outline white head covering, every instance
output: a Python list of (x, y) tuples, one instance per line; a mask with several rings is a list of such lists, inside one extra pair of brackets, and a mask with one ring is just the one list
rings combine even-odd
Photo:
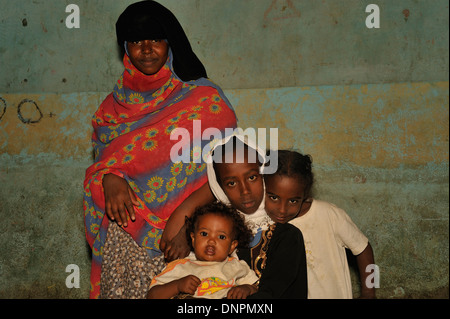
[[(260, 166), (260, 173), (264, 174), (264, 164), (266, 161), (265, 151), (257, 146), (255, 142), (250, 139), (246, 135), (242, 135), (238, 130), (234, 130), (233, 134), (226, 137), (219, 141), (215, 140), (211, 142), (211, 149), (207, 154), (205, 159), (204, 159), (207, 165), (207, 174), (210, 187), (217, 200), (226, 204), (229, 205), (231, 204), (227, 196), (217, 181), (216, 174), (214, 170), (212, 156), (213, 151), (218, 146), (226, 144), (231, 139), (235, 137), (251, 148), (256, 150), (261, 158), (263, 159), (263, 165)], [(263, 180), (263, 198), (256, 212), (250, 215), (240, 212), (244, 217), (248, 225), (254, 234), (259, 230), (267, 229), (268, 225), (274, 223), (265, 211), (265, 189), (264, 178)]]

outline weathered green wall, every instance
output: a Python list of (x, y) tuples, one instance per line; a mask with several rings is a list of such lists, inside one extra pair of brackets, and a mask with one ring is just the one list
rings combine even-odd
[[(449, 266), (449, 198), (448, 1), (441, 1), (279, 0), (161, 0), (180, 20), (212, 79), (220, 84), (236, 109), (241, 127), (278, 128), (280, 147), (295, 148), (313, 156), (317, 180), (316, 191), (318, 197), (335, 203), (345, 209), (371, 241), (380, 273), (379, 298), (448, 298)], [(85, 241), (82, 216), (82, 184), (86, 167), (91, 164), (90, 121), (92, 114), (111, 89), (122, 70), (115, 43), (114, 22), (130, 1), (0, 1), (0, 96), (7, 105), (0, 104), (0, 298), (84, 298), (88, 296), (90, 263), (89, 250)], [(80, 29), (67, 29), (65, 7), (71, 3), (78, 4), (81, 14)], [(380, 8), (381, 28), (367, 29), (365, 6), (375, 2)], [(78, 264), (81, 274), (81, 288), (67, 288), (65, 267), (70, 264)], [(27, 102), (17, 107), (25, 98), (34, 101), (42, 113), (42, 117), (34, 104)]]

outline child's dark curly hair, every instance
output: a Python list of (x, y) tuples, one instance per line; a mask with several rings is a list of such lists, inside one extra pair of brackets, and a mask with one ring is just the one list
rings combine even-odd
[(238, 248), (247, 248), (253, 237), (251, 230), (247, 226), (245, 222), (244, 217), (234, 208), (230, 206), (224, 204), (220, 202), (215, 202), (201, 207), (196, 209), (191, 218), (186, 218), (186, 234), (188, 242), (192, 250), (193, 249), (190, 234), (194, 232), (198, 221), (199, 217), (209, 214), (215, 214), (221, 216), (227, 217), (233, 224), (233, 234), (232, 232), (233, 239), (238, 241)]
[(304, 155), (296, 151), (288, 150), (279, 150), (275, 151), (271, 151), (275, 153), (270, 155), (278, 157), (278, 164), (277, 171), (273, 174), (281, 175), (298, 178), (305, 186), (305, 196), (308, 197), (312, 196), (312, 190), (314, 182), (314, 175), (312, 171), (312, 157), (309, 155)]

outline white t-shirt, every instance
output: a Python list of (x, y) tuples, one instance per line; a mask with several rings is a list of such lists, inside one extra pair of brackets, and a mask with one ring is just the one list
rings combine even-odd
[(307, 262), (308, 296), (309, 299), (352, 299), (352, 288), (350, 275), (345, 248), (349, 248), (354, 255), (360, 254), (368, 245), (368, 239), (358, 228), (347, 214), (341, 209), (330, 203), (318, 200), (313, 200), (309, 211), (304, 215), (289, 221), (294, 225), (300, 229), (304, 238)]
[(224, 261), (220, 262), (202, 261), (197, 261), (192, 251), (189, 256), (183, 259), (176, 260), (168, 264), (164, 270), (158, 275), (154, 277), (151, 283), (150, 288), (157, 285), (165, 284), (184, 277), (188, 275), (195, 275), (202, 281), (195, 293), (194, 297), (213, 299), (218, 299), (225, 298), (230, 288), (238, 285), (249, 284), (254, 284), (258, 279), (254, 271), (250, 269), (246, 262), (235, 257), (229, 257)]

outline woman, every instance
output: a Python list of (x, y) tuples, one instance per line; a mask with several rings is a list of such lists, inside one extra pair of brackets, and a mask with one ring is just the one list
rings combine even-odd
[[(205, 69), (192, 50), (184, 31), (174, 15), (168, 9), (153, 1), (143, 1), (131, 5), (122, 13), (116, 24), (117, 42), (124, 51), (123, 61), (125, 69), (113, 90), (99, 107), (92, 120), (95, 163), (87, 169), (84, 185), (85, 192), (84, 201), (85, 223), (87, 240), (92, 249), (91, 298), (145, 298), (152, 276), (158, 272), (163, 264), (162, 251), (168, 259), (183, 258), (188, 252), (183, 229), (185, 217), (190, 215), (196, 206), (211, 202), (214, 198), (207, 184), (206, 167), (201, 158), (202, 149), (210, 141), (202, 139), (201, 134), (195, 134), (194, 120), (201, 120), (201, 132), (213, 126), (222, 132), (227, 128), (236, 128), (236, 119), (233, 109), (220, 89), (208, 80)], [(190, 161), (171, 161), (171, 153), (181, 143), (186, 143), (190, 150)], [(188, 139), (171, 139), (169, 134), (177, 128), (182, 128), (190, 134)]]

